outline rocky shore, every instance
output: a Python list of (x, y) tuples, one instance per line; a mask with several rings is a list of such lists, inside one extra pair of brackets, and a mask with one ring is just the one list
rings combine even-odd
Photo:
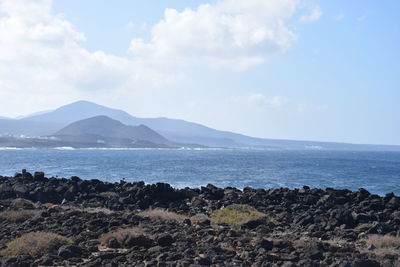
[(391, 193), (381, 197), (362, 189), (355, 191), (332, 189), (313, 189), (306, 187), (292, 190), (286, 189), (220, 188), (210, 185), (197, 189), (174, 189), (170, 185), (162, 183), (147, 185), (143, 182), (129, 182), (110, 183), (94, 180), (83, 180), (77, 177), (65, 178), (46, 178), (43, 172), (29, 173), (24, 171), (12, 177), (0, 177), (0, 266), (308, 266), (334, 266), (349, 267), (400, 266), (400, 198)]

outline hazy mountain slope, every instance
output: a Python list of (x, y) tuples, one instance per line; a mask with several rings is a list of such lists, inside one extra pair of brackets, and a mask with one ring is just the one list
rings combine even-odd
[(41, 111), (30, 114), (29, 115), (21, 116), (16, 117), (16, 119), (24, 119), (28, 117), (32, 117), (44, 114), (49, 113), (55, 110), (44, 110), (46, 111)]
[(22, 135), (20, 134), (37, 136), (38, 135), (45, 135), (53, 133), (63, 127), (63, 124), (54, 123), (43, 121), (35, 122), (10, 119), (0, 119), (0, 135), (6, 135), (4, 134), (15, 135)]
[(144, 125), (134, 126), (127, 126), (116, 120), (114, 120), (106, 116), (97, 116), (92, 118), (81, 120), (73, 123), (65, 127), (54, 134), (56, 136), (83, 136), (92, 135), (102, 137), (108, 137), (122, 139), (130, 139), (146, 141), (152, 142), (158, 144), (169, 144), (170, 142), (165, 138), (160, 135), (148, 127)]
[(53, 111), (48, 112), (23, 118), (22, 120), (27, 121), (52, 122), (67, 124), (80, 120), (97, 116), (103, 115), (119, 121), (128, 125), (137, 125), (144, 124), (154, 129), (161, 130), (166, 133), (198, 136), (207, 136), (211, 137), (217, 133), (218, 131), (196, 123), (189, 122), (182, 120), (163, 118), (138, 118), (131, 115), (124, 111), (110, 108), (86, 101), (79, 101), (77, 102), (63, 106)]
[(138, 118), (131, 115), (124, 111), (110, 108), (86, 101), (80, 101), (67, 105), (63, 106), (53, 111), (42, 114), (26, 117), (22, 119), (23, 121), (46, 122), (55, 122), (62, 123), (64, 126), (76, 121), (101, 115), (107, 116), (128, 125), (146, 125), (172, 141), (184, 143), (195, 143), (208, 146), (224, 146), (235, 147), (240, 146), (232, 140), (223, 136), (217, 136), (219, 131), (212, 129), (196, 123), (193, 123), (182, 120), (163, 118)]
[[(63, 106), (53, 111), (48, 112), (41, 114), (26, 117), (21, 120), (28, 121), (53, 122), (60, 123), (65, 125), (81, 120), (98, 116), (103, 115), (125, 123), (129, 120), (132, 120), (133, 117), (127, 113), (123, 111), (102, 106), (91, 102), (85, 101), (80, 101)], [(138, 125), (141, 123), (134, 123), (133, 125)]]

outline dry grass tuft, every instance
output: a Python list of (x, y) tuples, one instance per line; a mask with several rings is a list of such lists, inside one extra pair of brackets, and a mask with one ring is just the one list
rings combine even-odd
[(48, 209), (54, 206), (56, 206), (56, 204), (50, 203), (44, 203), (43, 206)]
[(16, 257), (20, 255), (41, 255), (53, 252), (63, 245), (73, 243), (71, 239), (64, 237), (54, 233), (38, 232), (32, 232), (23, 235), (15, 240), (9, 242), (6, 249), (0, 251), (0, 255), (10, 258), (12, 257)]
[(104, 246), (108, 246), (110, 239), (115, 238), (120, 246), (121, 247), (123, 247), (124, 242), (129, 236), (133, 236), (133, 237), (137, 236), (144, 235), (144, 230), (139, 228), (129, 228), (125, 229), (121, 229), (111, 232), (106, 233), (100, 236), (99, 240), (100, 244)]
[(182, 215), (172, 212), (167, 211), (162, 209), (150, 209), (152, 210), (148, 210), (140, 212), (138, 215), (142, 217), (146, 217), (152, 219), (152, 220), (169, 221), (174, 221), (179, 222), (183, 221), (186, 217)]
[(37, 216), (41, 212), (37, 210), (18, 210), (16, 211), (4, 211), (0, 212), (0, 218), (11, 222), (15, 222), (19, 223), (34, 217)]
[(35, 204), (31, 201), (26, 199), (18, 198), (17, 199), (13, 199), (11, 202), (11, 206), (12, 206), (17, 209), (33, 209), (35, 208)]
[(342, 238), (336, 237), (333, 238), (329, 240), (323, 240), (322, 242), (331, 245), (329, 246), (338, 247), (342, 247), (354, 245), (353, 244), (352, 240), (351, 242)]
[(87, 208), (83, 208), (83, 210), (81, 211), (88, 213), (103, 213), (109, 215), (114, 213), (115, 212), (107, 208), (98, 207), (92, 208), (93, 207), (89, 207)]
[(84, 207), (68, 205), (64, 205), (59, 207), (65, 210), (72, 210), (87, 213), (95, 213), (93, 214), (99, 213), (103, 213), (109, 215), (114, 213), (115, 212), (107, 208), (99, 207)]
[(210, 219), (206, 214), (200, 213), (198, 214), (197, 214), (191, 217), (190, 219), (192, 223), (199, 223), (207, 220), (211, 220)]
[(258, 211), (254, 208), (248, 205), (244, 205), (234, 204), (213, 212), (210, 217), (216, 222), (219, 223), (224, 223), (232, 226), (237, 227), (251, 220), (259, 219), (267, 215)]
[(400, 237), (398, 237), (387, 235), (369, 235), (366, 240), (366, 244), (372, 246), (370, 245), (374, 245), (376, 248), (383, 249), (400, 248)]

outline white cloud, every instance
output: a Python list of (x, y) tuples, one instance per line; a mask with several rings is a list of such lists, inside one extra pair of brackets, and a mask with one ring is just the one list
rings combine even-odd
[(312, 8), (309, 14), (301, 16), (300, 21), (306, 23), (308, 23), (313, 22), (317, 20), (321, 17), (323, 13), (320, 8), (319, 6), (316, 6)]
[(179, 12), (174, 9), (166, 9), (163, 19), (152, 27), (150, 41), (139, 38), (132, 40), (129, 51), (137, 58), (187, 65), (206, 64), (214, 68), (227, 68), (237, 70), (244, 70), (254, 65), (262, 63), (272, 54), (287, 50), (296, 38), (294, 33), (285, 25), (285, 21), (293, 15), (297, 8), (300, 0), (223, 0), (213, 4), (200, 5), (196, 10), (189, 9)]
[(251, 94), (231, 97), (229, 102), (233, 103), (235, 105), (248, 106), (246, 107), (253, 108), (255, 107), (264, 109), (266, 108), (271, 109), (276, 109), (282, 107), (287, 103), (290, 101), (286, 98), (281, 96), (267, 96), (263, 94), (259, 93), (255, 93)]
[(286, 97), (282, 96), (268, 96), (264, 94), (260, 93), (255, 93), (251, 94), (231, 97), (229, 102), (235, 105), (235, 106), (240, 105), (244, 109), (249, 109), (256, 108), (261, 111), (262, 110), (270, 112), (272, 110), (298, 113), (315, 112), (323, 112), (329, 110), (329, 106), (325, 105), (320, 105), (308, 103), (300, 103)]
[[(18, 100), (20, 95), (28, 99), (41, 99), (37, 102), (48, 102), (51, 95), (56, 102), (61, 104), (70, 99), (77, 99), (90, 92), (105, 90), (109, 92), (126, 87), (133, 88), (137, 85), (146, 84), (146, 86), (161, 86), (173, 82), (179, 75), (160, 71), (155, 68), (141, 64), (129, 58), (113, 56), (102, 51), (89, 52), (82, 46), (86, 39), (84, 34), (76, 30), (72, 24), (61, 14), (51, 14), (52, 0), (0, 0), (0, 70), (1, 90), (12, 98)], [(67, 97), (59, 97), (60, 93)]]
[(258, 94), (252, 94), (248, 96), (247, 101), (252, 105), (254, 105), (262, 107), (267, 107), (276, 108), (280, 107), (288, 101), (286, 98), (279, 96), (268, 97), (262, 94)]
[[(263, 62), (276, 53), (284, 52), (292, 46), (296, 36), (287, 25), (287, 20), (291, 19), (300, 6), (300, 0), (221, 0), (214, 3), (201, 5), (195, 9), (189, 9), (179, 12), (174, 9), (166, 9), (164, 18), (152, 26), (128, 23), (127, 29), (143, 31), (151, 28), (150, 40), (134, 39), (129, 46), (130, 55), (125, 57), (112, 55), (102, 51), (89, 51), (83, 46), (86, 39), (85, 34), (79, 31), (61, 14), (53, 14), (52, 9), (52, 0), (0, 0), (0, 99), (4, 100), (0, 108), (1, 115), (18, 115), (38, 110), (56, 107), (67, 102), (85, 98), (91, 100), (102, 100), (106, 103), (118, 98), (131, 105), (132, 100), (141, 103), (140, 97), (154, 100), (155, 90), (160, 99), (175, 99), (176, 95), (164, 88), (183, 81), (188, 70), (193, 66), (241, 71)], [(255, 97), (254, 101), (273, 107), (279, 106), (283, 100), (277, 97), (264, 99)], [(6, 111), (19, 107), (15, 114)], [(27, 105), (19, 105), (22, 100)], [(188, 100), (193, 97), (188, 93)]]
[(62, 14), (52, 14), (52, 0), (0, 0), (0, 79), (6, 88), (21, 90), (28, 88), (34, 92), (51, 92), (57, 89), (70, 93), (77, 91), (119, 88), (128, 85), (133, 88), (136, 83), (160, 86), (182, 79), (182, 74), (164, 70), (173, 63), (186, 66), (195, 62), (216, 68), (227, 68), (237, 70), (244, 70), (251, 66), (262, 63), (270, 54), (288, 49), (295, 38), (294, 34), (285, 26), (284, 21), (292, 16), (298, 5), (299, 0), (250, 0), (246, 1), (236, 0), (223, 0), (213, 4), (200, 5), (196, 10), (187, 9), (182, 12), (166, 8), (165, 18), (152, 27), (150, 42), (139, 39), (133, 40), (129, 48), (135, 58), (113, 56), (102, 51), (90, 52), (83, 47), (86, 36), (77, 30)]
[(51, 6), (51, 0), (0, 0), (0, 12), (4, 14), (0, 19), (0, 62), (0, 79), (12, 87), (23, 89), (30, 86), (31, 90), (50, 91), (63, 87), (73, 89), (78, 88), (85, 89), (102, 84), (113, 87), (128, 77), (126, 71), (122, 71), (127, 64), (127, 60), (111, 56), (101, 52), (91, 53), (81, 47), (80, 43), (85, 40), (85, 36), (74, 29), (73, 25), (60, 15), (54, 15), (50, 14)]

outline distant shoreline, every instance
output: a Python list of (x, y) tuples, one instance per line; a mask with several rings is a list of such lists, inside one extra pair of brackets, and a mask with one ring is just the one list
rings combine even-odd
[(138, 148), (130, 147), (72, 147), (68, 146), (64, 147), (0, 147), (0, 151), (11, 150), (71, 150), (69, 151), (78, 150), (111, 150), (109, 151), (126, 150), (138, 151), (145, 150), (143, 151), (150, 150), (164, 150), (168, 151), (170, 150), (175, 151), (180, 150), (195, 151), (304, 151), (313, 152), (322, 151), (329, 152), (327, 151), (344, 152), (372, 152), (399, 153), (400, 150), (394, 150), (364, 149), (360, 150), (354, 149), (355, 150), (347, 149), (346, 150), (340, 149), (326, 149), (306, 148), (302, 149), (298, 148), (271, 148), (249, 147), (240, 147), (236, 148), (230, 147), (207, 147), (209, 148), (183, 147), (180, 148), (176, 147), (164, 147), (156, 148), (148, 147), (150, 148), (142, 147)]
[(94, 148), (86, 147), (62, 147), (42, 148), (40, 147), (36, 148), (32, 147), (28, 148), (12, 147), (0, 147), (0, 151), (3, 150), (72, 150), (125, 150), (139, 150), (137, 151), (144, 150), (188, 150), (193, 151), (197, 150), (202, 151), (200, 150), (209, 151), (234, 150), (262, 150), (260, 149), (233, 148), (121, 148), (98, 148), (92, 147)]

